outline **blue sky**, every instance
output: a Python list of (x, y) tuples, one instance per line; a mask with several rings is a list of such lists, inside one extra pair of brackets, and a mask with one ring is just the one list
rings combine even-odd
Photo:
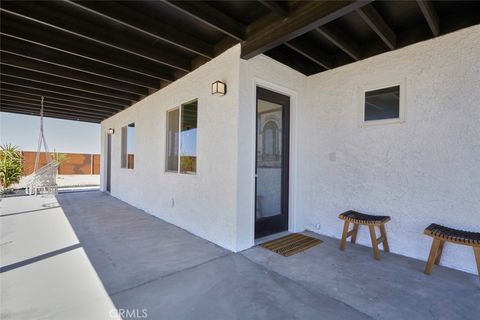
[[(49, 118), (44, 118), (44, 132), (50, 151), (56, 150), (57, 152), (74, 153), (100, 153), (100, 124)], [(11, 143), (17, 146), (22, 150), (27, 151), (36, 151), (37, 147), (40, 127), (40, 118), (35, 116), (24, 115), (0, 112), (0, 144)]]

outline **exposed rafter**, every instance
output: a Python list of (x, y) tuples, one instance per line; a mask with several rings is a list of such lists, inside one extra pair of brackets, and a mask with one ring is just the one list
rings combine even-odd
[(124, 82), (117, 81), (83, 72), (65, 68), (40, 61), (14, 55), (7, 52), (0, 52), (0, 61), (2, 65), (12, 66), (49, 75), (60, 77), (66, 79), (79, 81), (85, 83), (119, 91), (144, 96), (148, 95), (148, 89), (138, 86), (122, 83)]
[(245, 28), (242, 24), (213, 7), (207, 3), (202, 1), (176, 1), (162, 0), (161, 2), (165, 3), (171, 6), (197, 20), (208, 25), (229, 36), (240, 41), (244, 40), (245, 34)]
[(269, 16), (260, 20), (247, 28), (247, 36), (242, 48), (242, 58), (247, 59), (262, 53), (292, 39), (321, 26), (335, 19), (364, 6), (371, 1), (323, 1), (303, 2), (299, 1), (292, 9), (288, 17), (284, 19)]
[[(46, 112), (44, 111), (44, 117), (58, 118), (68, 120), (88, 122), (96, 123), (100, 123), (102, 120), (102, 118), (94, 117), (87, 117), (79, 115), (76, 115), (69, 113)], [(13, 107), (9, 106), (3, 106), (0, 102), (0, 111), (2, 112), (20, 114), (27, 115), (31, 115), (40, 116), (40, 110), (31, 110), (27, 109), (22, 106), (17, 106)]]
[(98, 86), (74, 80), (67, 79), (45, 74), (40, 73), (33, 71), (19, 68), (3, 64), (2, 60), (2, 74), (21, 79), (29, 80), (41, 83), (53, 85), (64, 88), (74, 89), (80, 91), (123, 100), (128, 102), (132, 102), (140, 100), (139, 96), (134, 94), (122, 92), (117, 90)]
[[(74, 112), (78, 114), (94, 117), (106, 117), (111, 116), (114, 112), (106, 112), (102, 110), (96, 109), (87, 109), (72, 107), (68, 107), (68, 108), (49, 103), (47, 100), (44, 105), (46, 110), (50, 110), (54, 112), (64, 113), (67, 112)], [(7, 106), (21, 106), (27, 109), (38, 110), (38, 101), (32, 101), (15, 98), (0, 96), (0, 100), (2, 105)]]
[(91, 60), (141, 75), (169, 81), (173, 80), (172, 74), (163, 68), (150, 65), (146, 66), (145, 61), (140, 61), (134, 57), (127, 57), (120, 51), (98, 46), (93, 51), (88, 44), (66, 38), (60, 31), (42, 29), (41, 27), (26, 23), (21, 23), (8, 19), (2, 13), (2, 20), (1, 24), (2, 30), (1, 34), (4, 35), (60, 51), (73, 55)]
[(144, 76), (133, 73), (108, 65), (87, 59), (71, 55), (65, 52), (37, 45), (32, 43), (9, 37), (1, 37), (1, 43), (0, 50), (11, 54), (36, 60), (71, 70), (81, 71), (93, 75), (119, 81), (125, 83), (152, 89), (156, 89), (160, 88), (160, 81), (152, 77)]
[(32, 89), (38, 89), (49, 92), (54, 93), (66, 95), (79, 98), (87, 99), (93, 102), (104, 102), (121, 107), (126, 107), (131, 106), (129, 102), (125, 100), (116, 98), (108, 97), (101, 95), (76, 90), (43, 83), (19, 78), (6, 75), (2, 74), (0, 78), (0, 82), (3, 84), (8, 84), (16, 86), (21, 87)]
[(355, 60), (361, 60), (361, 51), (358, 45), (337, 30), (326, 26), (324, 26), (315, 30), (319, 33), (325, 38)]
[[(185, 71), (191, 71), (190, 63), (188, 59), (179, 57), (178, 55), (170, 54), (162, 50), (155, 50), (149, 45), (140, 45), (138, 40), (127, 39), (122, 35), (117, 35), (105, 32), (101, 26), (95, 27), (86, 22), (83, 22), (76, 17), (57, 14), (48, 8), (40, 4), (30, 3), (26, 4), (22, 1), (15, 4), (7, 2), (0, 9), (2, 11), (29, 21), (61, 31), (73, 36), (72, 41), (78, 38), (93, 42), (140, 57), (159, 64)], [(59, 2), (57, 5), (63, 3)]]
[(100, 1), (80, 2), (65, 0), (70, 4), (83, 9), (87, 13), (99, 16), (127, 27), (133, 30), (170, 44), (187, 51), (209, 58), (213, 58), (213, 46), (199, 39), (182, 32), (176, 29), (158, 22), (149, 17), (140, 14), (123, 6), (121, 3), (116, 3), (115, 6), (106, 6)]
[(307, 58), (314, 62), (325, 69), (331, 69), (333, 65), (331, 57), (317, 49), (313, 48), (302, 42), (296, 39), (285, 43), (286, 46)]
[(370, 27), (383, 41), (391, 50), (395, 49), (396, 45), (396, 35), (377, 11), (372, 5), (367, 5), (358, 9), (357, 12), (361, 17)]
[(101, 101), (95, 101), (78, 97), (71, 96), (53, 92), (43, 90), (36, 88), (31, 88), (23, 87), (11, 84), (1, 83), (0, 90), (1, 94), (18, 95), (24, 97), (34, 97), (38, 100), (42, 96), (49, 98), (49, 101), (56, 101), (66, 103), (70, 105), (78, 104), (90, 107), (91, 106), (99, 108), (108, 110), (119, 111), (123, 109), (123, 106), (119, 106)]
[[(85, 104), (75, 103), (70, 101), (68, 102), (52, 98), (47, 99), (49, 105), (56, 106), (64, 109), (73, 108), (90, 111), (95, 111), (101, 114), (103, 113), (108, 114), (112, 114), (120, 110), (117, 108), (110, 108), (90, 106)], [(38, 104), (40, 96), (34, 96), (22, 93), (10, 92), (6, 90), (0, 90), (0, 100), (4, 99), (5, 100), (19, 101), (25, 103), (30, 103)]]
[(438, 15), (433, 5), (432, 1), (424, 0), (417, 0), (417, 2), (434, 36), (439, 36), (440, 32), (440, 24)]

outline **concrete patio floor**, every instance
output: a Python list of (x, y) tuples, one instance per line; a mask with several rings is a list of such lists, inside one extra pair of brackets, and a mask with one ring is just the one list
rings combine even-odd
[(442, 267), (436, 267), (431, 277), (422, 273), (424, 262), (392, 254), (382, 253), (381, 261), (373, 261), (370, 248), (351, 244), (344, 253), (338, 250), (338, 240), (320, 236), (324, 243), (302, 253), (286, 258), (259, 247), (255, 247), (240, 253), (232, 253), (101, 192), (77, 192), (52, 196), (7, 198), (1, 201), (1, 319), (120, 319), (120, 314), (127, 319), (478, 319), (480, 312), (480, 281), (477, 276)]

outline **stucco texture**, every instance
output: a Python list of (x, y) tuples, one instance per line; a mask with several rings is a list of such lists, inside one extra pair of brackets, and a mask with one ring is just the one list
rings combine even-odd
[[(431, 222), (468, 230), (480, 230), (480, 27), (476, 26), (310, 77), (307, 81), (308, 100), (299, 134), (305, 143), (298, 144), (299, 197), (297, 210), (306, 215), (307, 228), (329, 236), (340, 237), (342, 224), (336, 215), (349, 209), (375, 214), (390, 215), (393, 219), (386, 225), (391, 251), (424, 260), (428, 257), (431, 239), (422, 233)], [(367, 84), (381, 84), (394, 80), (404, 81), (406, 116), (405, 123), (359, 127), (358, 87)], [(441, 264), (471, 272), (477, 272), (472, 248), (456, 245), (446, 245)], [(371, 246), (367, 230), (360, 228), (358, 243)]]
[[(235, 250), (236, 188), (236, 159), (239, 65), (239, 46), (229, 50), (213, 60), (127, 109), (102, 122), (102, 177), (105, 172), (105, 138), (107, 128), (115, 128), (115, 133), (112, 138), (112, 158), (111, 191), (112, 195), (167, 221), (231, 250)], [(197, 173), (194, 175), (165, 172), (166, 128), (166, 111), (198, 98)], [(120, 168), (121, 127), (135, 121), (136, 134), (135, 143), (135, 166), (133, 170)], [(217, 80), (227, 82), (228, 94), (222, 97), (211, 95), (211, 83)], [(105, 189), (105, 179), (102, 179), (102, 188)]]
[[(307, 77), (263, 55), (247, 60), (240, 59), (240, 45), (234, 47), (189, 74), (102, 123), (102, 184), (104, 188), (106, 130), (111, 127), (117, 130), (113, 137), (111, 194), (135, 206), (232, 251), (239, 251), (254, 245), (255, 185), (255, 86), (258, 85), (291, 96), (289, 231), (301, 231), (305, 229), (339, 238), (342, 226), (337, 214), (349, 209), (391, 216), (387, 231), (392, 252), (426, 260), (432, 239), (423, 235), (424, 228), (433, 222), (461, 229), (480, 231), (480, 26), (475, 26), (315, 75)], [(166, 111), (196, 98), (198, 99), (197, 175), (182, 175), (165, 172)], [(405, 92), (405, 121), (400, 123), (361, 127), (359, 123), (359, 88), (366, 85), (381, 86), (392, 81), (400, 81)], [(120, 169), (120, 127), (135, 121), (136, 133), (135, 170)], [(471, 247), (446, 245), (441, 264), (469, 272), (477, 272)], [(228, 84), (227, 96), (219, 97), (210, 95), (210, 83), (220, 79)], [(366, 230), (360, 229), (358, 244), (371, 245)]]

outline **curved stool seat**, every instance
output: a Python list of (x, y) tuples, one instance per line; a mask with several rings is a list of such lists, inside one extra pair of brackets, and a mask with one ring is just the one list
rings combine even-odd
[(390, 217), (388, 216), (379, 216), (364, 214), (356, 211), (350, 210), (339, 215), (339, 218), (343, 220), (348, 221), (352, 223), (357, 223), (365, 225), (380, 225), (390, 221)]
[(463, 245), (472, 246), (474, 251), (479, 275), (480, 277), (480, 233), (460, 230), (447, 227), (436, 224), (432, 224), (425, 229), (424, 234), (433, 237), (432, 245), (426, 267), (424, 272), (427, 274), (431, 274), (434, 264), (439, 265), (445, 242), (450, 242)]
[[(389, 216), (380, 216), (370, 215), (351, 210), (339, 214), (339, 219), (344, 220), (344, 225), (342, 237), (340, 244), (340, 250), (344, 251), (346, 244), (347, 238), (351, 236), (351, 243), (355, 243), (360, 225), (365, 225), (369, 227), (369, 230), (375, 259), (379, 260), (379, 253), (378, 244), (382, 244), (385, 252), (389, 252), (389, 247), (385, 227), (385, 223), (391, 220)], [(375, 230), (375, 226), (380, 229), (381, 236), (377, 238)], [(353, 229), (349, 231), (349, 224), (353, 223)]]

